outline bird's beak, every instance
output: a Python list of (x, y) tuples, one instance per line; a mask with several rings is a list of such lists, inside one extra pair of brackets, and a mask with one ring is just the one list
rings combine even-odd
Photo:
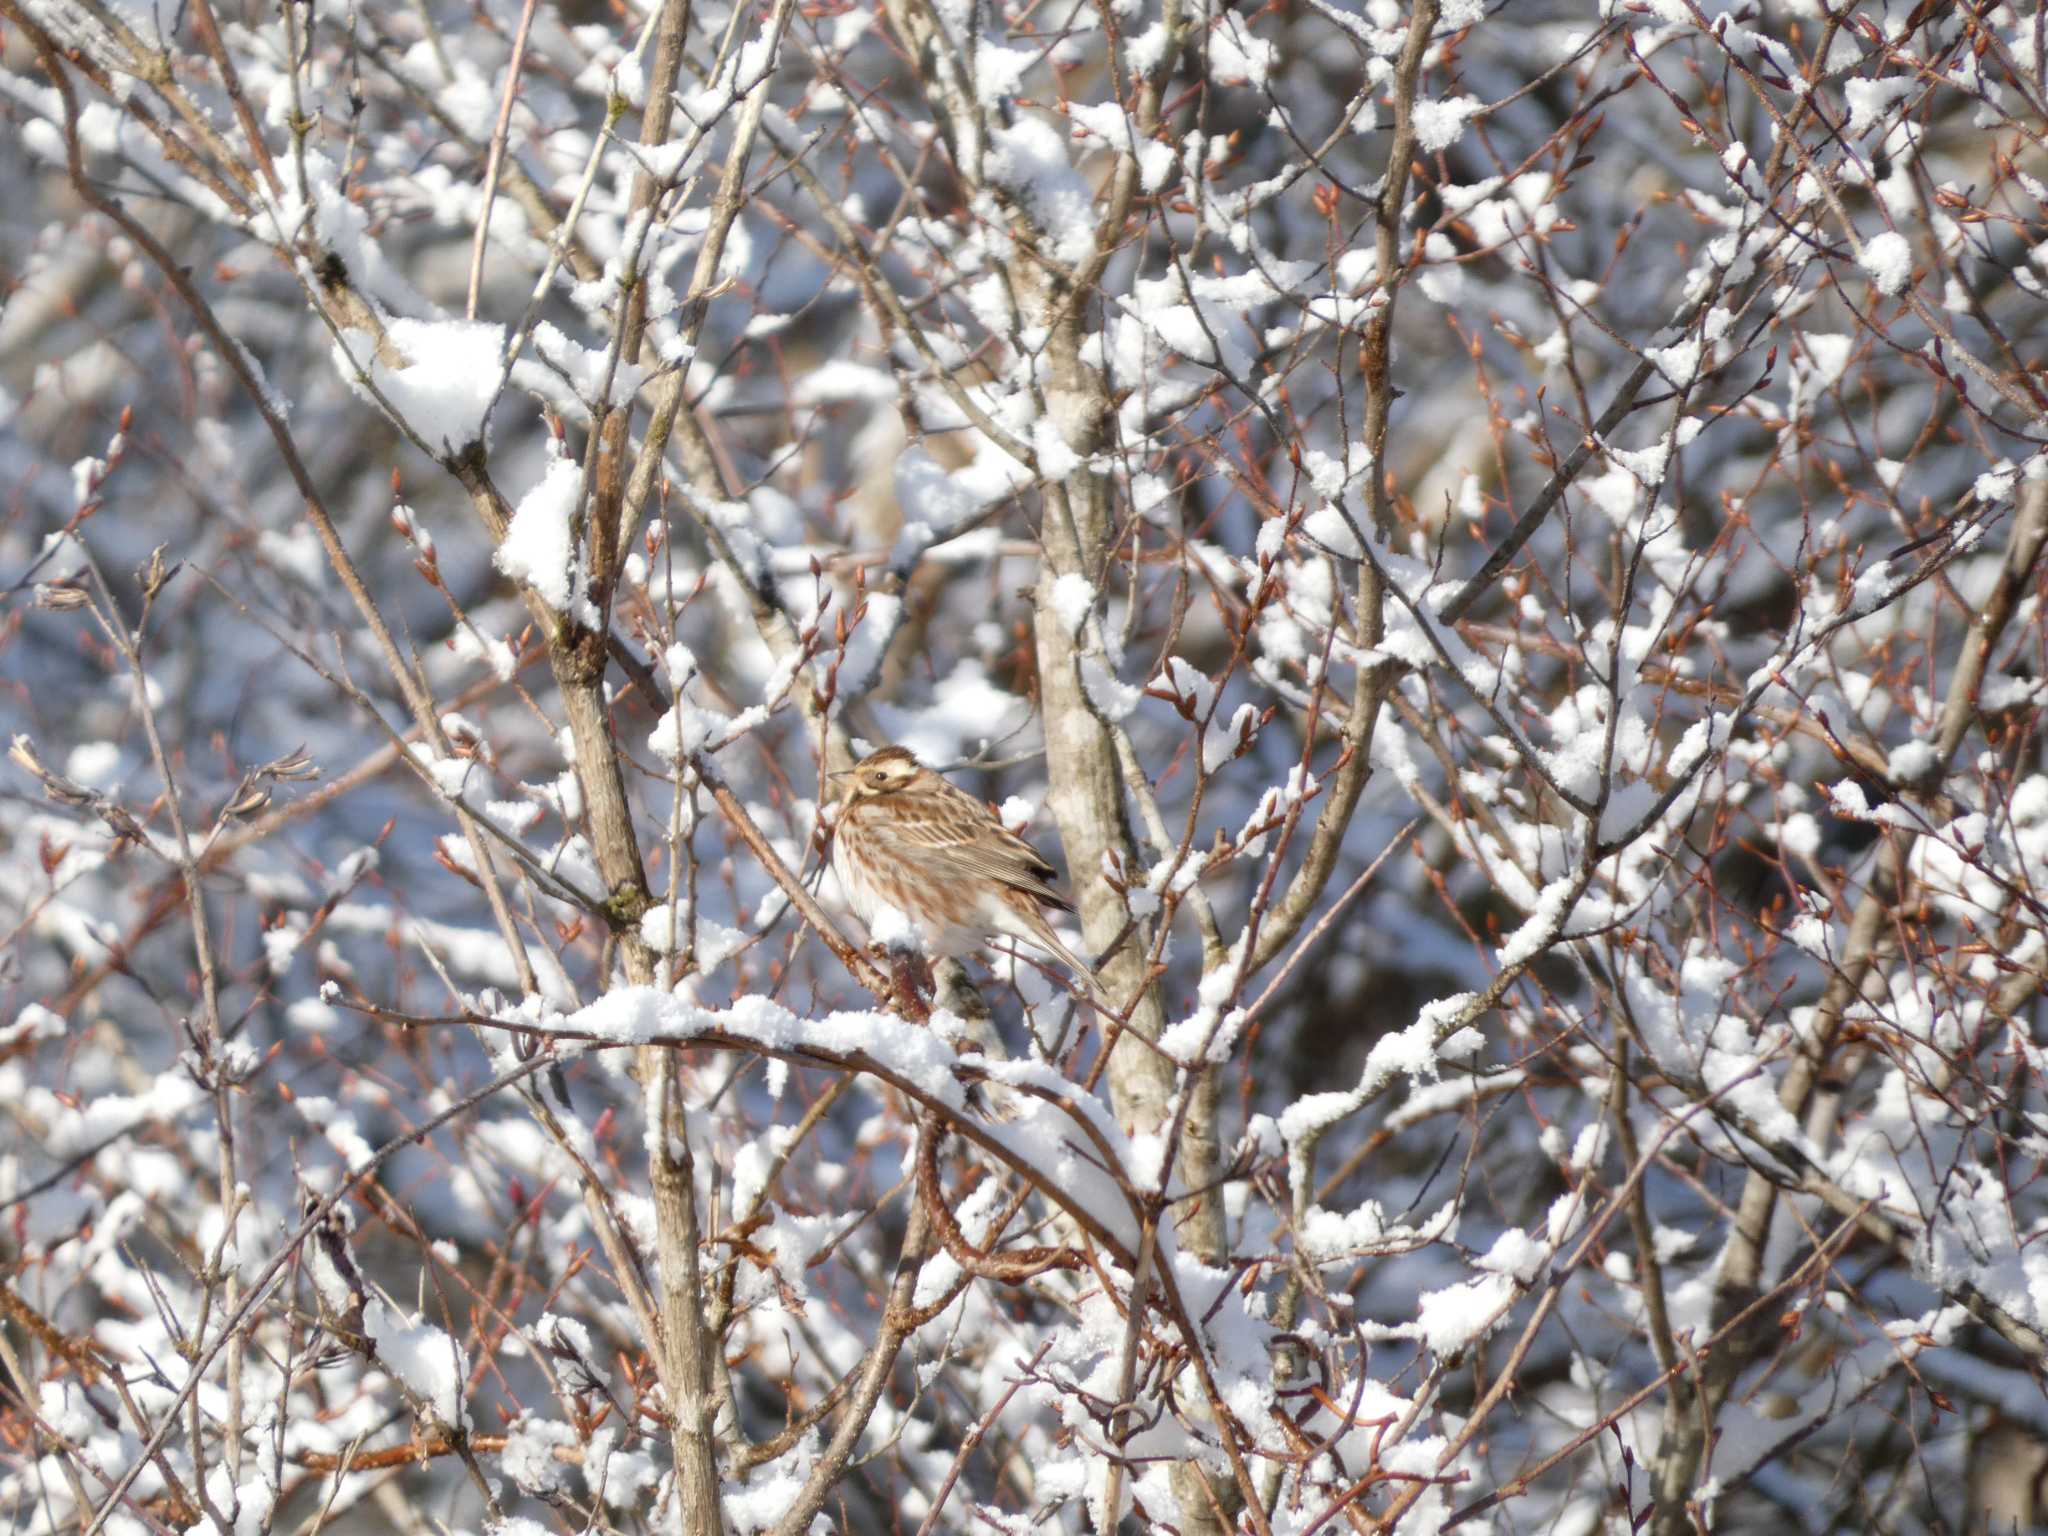
[(854, 770), (850, 769), (827, 772), (826, 778), (830, 782), (837, 782), (850, 777)]

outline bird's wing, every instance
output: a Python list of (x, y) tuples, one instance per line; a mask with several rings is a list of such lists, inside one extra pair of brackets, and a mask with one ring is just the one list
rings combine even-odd
[(1030, 844), (1007, 829), (977, 803), (962, 793), (958, 799), (901, 806), (889, 822), (891, 832), (922, 852), (931, 865), (959, 879), (990, 879), (1018, 890), (1063, 911), (1073, 911), (1071, 904), (1053, 884), (1058, 872)]

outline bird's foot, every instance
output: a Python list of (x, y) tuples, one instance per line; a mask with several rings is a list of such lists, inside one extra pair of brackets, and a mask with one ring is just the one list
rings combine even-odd
[(920, 1020), (929, 1016), (935, 991), (935, 985), (930, 964), (922, 955), (892, 947), (878, 946), (878, 955), (889, 975), (896, 1000), (908, 1015)]

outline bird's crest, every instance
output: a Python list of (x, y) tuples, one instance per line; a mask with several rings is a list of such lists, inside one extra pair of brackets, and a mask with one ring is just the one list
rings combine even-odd
[(917, 759), (907, 748), (891, 745), (877, 750), (861, 760), (857, 767), (864, 768), (893, 763), (902, 763), (918, 767)]

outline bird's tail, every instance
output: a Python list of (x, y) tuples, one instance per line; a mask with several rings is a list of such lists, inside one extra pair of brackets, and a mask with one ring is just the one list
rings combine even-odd
[(1044, 922), (1040, 942), (1057, 956), (1081, 985), (1098, 1011), (1120, 1019), (1126, 1011), (1126, 1005), (1111, 995), (1093, 966), (1083, 960), (1059, 939), (1049, 922)]

